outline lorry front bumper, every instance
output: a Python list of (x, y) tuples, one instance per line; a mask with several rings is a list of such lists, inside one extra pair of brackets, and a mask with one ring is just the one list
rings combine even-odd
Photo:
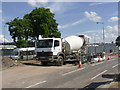
[(43, 56), (35, 58), (40, 61), (50, 62), (54, 62), (56, 60), (56, 56)]

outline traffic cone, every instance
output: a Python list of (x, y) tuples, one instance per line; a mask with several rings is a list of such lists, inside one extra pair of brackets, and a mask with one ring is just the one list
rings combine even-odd
[(100, 57), (98, 61), (99, 62), (101, 62)]
[(80, 58), (79, 64), (79, 68), (81, 68), (82, 67), (81, 60)]
[(101, 56), (100, 55), (96, 58), (100, 58), (98, 60), (98, 62), (102, 61), (100, 60)]
[(99, 63), (101, 60), (98, 60)]
[(109, 55), (107, 60), (110, 60), (110, 56)]

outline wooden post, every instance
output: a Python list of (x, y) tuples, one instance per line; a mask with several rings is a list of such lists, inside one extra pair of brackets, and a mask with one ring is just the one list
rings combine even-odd
[(28, 48), (27, 50), (27, 61), (28, 59)]

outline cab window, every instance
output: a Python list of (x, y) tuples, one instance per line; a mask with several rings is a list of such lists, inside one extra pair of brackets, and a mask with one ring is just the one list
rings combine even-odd
[(54, 43), (54, 47), (55, 47), (59, 46), (59, 41), (57, 40), (56, 39)]

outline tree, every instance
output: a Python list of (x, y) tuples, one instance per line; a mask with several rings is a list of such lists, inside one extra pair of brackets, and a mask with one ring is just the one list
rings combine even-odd
[(29, 17), (28, 19), (29, 14), (26, 14), (23, 19), (24, 22), (23, 23), (24, 28), (23, 26), (24, 30), (24, 33), (26, 37), (26, 41), (27, 40), (32, 37), (33, 37), (32, 33), (33, 33), (32, 23), (30, 22)]
[(23, 20), (22, 19), (18, 19), (18, 17), (16, 18), (10, 22), (5, 23), (9, 25), (9, 30), (10, 34), (12, 37), (12, 38), (14, 41), (15, 42), (19, 40), (21, 40), (25, 38), (23, 27)]
[(16, 42), (17, 49), (18, 48), (26, 48), (27, 46), (27, 41), (25, 40), (20, 40)]
[(120, 36), (118, 36), (116, 40), (116, 45), (119, 46), (120, 46)]
[[(41, 35), (46, 38), (47, 37), (57, 37), (57, 38), (61, 36), (61, 33), (59, 32), (57, 26), (58, 28), (58, 23), (57, 25), (55, 18), (54, 20), (54, 16), (55, 14), (50, 12), (50, 9), (42, 8), (37, 8), (33, 9), (31, 13), (27, 14), (24, 15), (23, 19), (19, 19), (18, 17), (14, 19), (9, 22), (5, 23), (9, 25), (9, 30), (10, 34), (12, 37), (12, 38), (19, 48), (20, 47), (26, 47), (26, 42), (28, 39), (32, 39), (36, 40), (36, 39), (38, 40), (39, 35)], [(19, 44), (21, 45), (18, 45)]]
[(30, 28), (28, 24), (30, 23), (25, 19), (23, 20), (24, 19), (19, 19), (18, 17), (16, 18), (10, 22), (5, 23), (9, 25), (9, 30), (10, 34), (12, 37), (12, 38), (16, 44), (16, 46), (20, 48), (21, 47), (27, 47), (27, 42), (23, 40), (28, 40), (29, 35), (30, 31), (33, 31), (31, 30), (30, 29)]
[(31, 28), (33, 29), (33, 33), (31, 33), (31, 35), (33, 38), (37, 38), (38, 40), (39, 35), (43, 35), (43, 37), (51, 37), (51, 34), (54, 34), (54, 37), (60, 37), (61, 36), (60, 31), (59, 33), (57, 26), (59, 25), (56, 23), (56, 19), (55, 21), (54, 16), (55, 14), (50, 12), (50, 9), (40, 8), (35, 8), (30, 14), (26, 14), (24, 17), (24, 19), (29, 19), (29, 20), (31, 24)]

